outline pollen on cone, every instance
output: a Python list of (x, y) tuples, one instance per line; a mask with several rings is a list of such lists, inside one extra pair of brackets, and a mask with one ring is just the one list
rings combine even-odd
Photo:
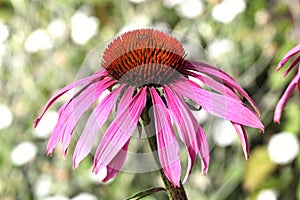
[(176, 71), (180, 71), (184, 65), (185, 59), (185, 52), (182, 46), (178, 40), (163, 32), (156, 30), (146, 29), (145, 29), (128, 32), (117, 38), (110, 43), (104, 53), (102, 62), (102, 66), (107, 69), (111, 76), (120, 81), (136, 86), (151, 84), (163, 84), (171, 81)]

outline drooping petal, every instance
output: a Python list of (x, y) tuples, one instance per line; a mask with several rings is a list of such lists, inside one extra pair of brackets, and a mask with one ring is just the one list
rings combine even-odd
[(242, 147), (245, 157), (246, 160), (250, 159), (249, 158), (250, 152), (249, 148), (248, 141), (246, 133), (244, 126), (241, 125), (234, 122), (231, 122), (235, 129), (237, 133), (241, 143)]
[(280, 120), (282, 113), (283, 110), (286, 105), (287, 102), (294, 89), (298, 84), (299, 86), (300, 78), (300, 66), (298, 69), (298, 73), (296, 75), (290, 83), (282, 96), (276, 106), (274, 116), (274, 122), (279, 123), (280, 123)]
[(153, 87), (149, 89), (152, 98), (154, 115), (155, 127), (157, 142), (157, 147), (159, 159), (164, 172), (168, 179), (176, 186), (180, 187), (181, 166), (179, 156), (180, 158), (180, 149), (176, 138), (173, 130), (170, 118), (168, 111), (161, 98)]
[(194, 61), (190, 61), (186, 63), (186, 68), (192, 70), (202, 73), (216, 79), (221, 81), (221, 83), (226, 85), (234, 90), (235, 90), (245, 98), (247, 99), (247, 100), (251, 105), (259, 116), (260, 114), (257, 104), (256, 106), (256, 104), (239, 84), (230, 76), (225, 72), (218, 68), (210, 65), (206, 63)]
[(77, 97), (70, 100), (60, 109), (59, 114), (59, 119), (57, 124), (48, 142), (47, 147), (47, 154), (51, 154), (57, 145), (60, 139), (62, 139), (62, 150), (65, 157), (66, 151), (71, 139), (71, 136), (76, 125), (83, 113), (96, 101), (103, 91), (115, 83), (116, 82), (109, 79), (104, 79), (100, 81), (91, 85), (79, 95)]
[(64, 156), (66, 156), (66, 151), (70, 143), (72, 134), (76, 125), (84, 112), (85, 112), (91, 107), (93, 103), (97, 101), (99, 97), (106, 89), (110, 87), (116, 83), (116, 81), (111, 79), (105, 79), (92, 85), (84, 91), (84, 92), (74, 99), (71, 99), (68, 103), (68, 107), (73, 110), (71, 116), (69, 116), (68, 121), (64, 123), (66, 123), (66, 130), (63, 135), (61, 143), (62, 143), (62, 151)]
[(47, 147), (46, 150), (46, 154), (51, 156), (55, 148), (60, 140), (61, 139), (66, 127), (64, 122), (67, 120), (66, 117), (67, 115), (64, 113), (68, 112), (69, 116), (71, 113), (67, 110), (65, 109), (66, 105), (63, 105), (59, 110), (59, 116), (58, 121), (48, 141)]
[(205, 109), (209, 113), (226, 119), (240, 124), (256, 128), (259, 128), (262, 132), (264, 129), (264, 127), (257, 115), (244, 104), (240, 101), (229, 96), (222, 95), (207, 91), (202, 89), (195, 83), (189, 79), (185, 79), (185, 81), (181, 81), (174, 84), (174, 89), (180, 94), (196, 102)]
[[(205, 175), (206, 175), (208, 170), (210, 157), (209, 154), (209, 144), (206, 137), (205, 133), (201, 127), (200, 124), (198, 127), (197, 125), (196, 137), (197, 141), (197, 145), (199, 149), (201, 162), (202, 164), (202, 174)], [(186, 179), (188, 178), (187, 176)], [(191, 114), (192, 116), (192, 113)]]
[(300, 56), (296, 58), (291, 64), (284, 72), (282, 78), (286, 78), (285, 77), (290, 71), (291, 70), (300, 62)]
[(120, 93), (124, 86), (120, 86), (115, 90), (108, 94), (97, 106), (93, 111), (90, 116), (80, 137), (76, 145), (73, 158), (73, 166), (74, 170), (79, 164), (88, 154), (91, 150), (96, 136), (98, 131), (103, 125), (109, 116), (113, 107), (115, 106), (118, 97)]
[(285, 54), (281, 61), (279, 63), (276, 69), (278, 71), (289, 59), (295, 55), (300, 52), (300, 44), (299, 44), (293, 48)]
[(189, 75), (200, 80), (201, 82), (209, 87), (222, 94), (229, 95), (231, 97), (239, 99), (236, 93), (230, 88), (226, 85), (219, 82), (211, 78), (198, 74), (195, 73), (190, 71), (187, 71), (187, 75)]
[(191, 112), (188, 108), (183, 99), (175, 94), (166, 86), (163, 87), (168, 107), (171, 113), (172, 118), (178, 130), (178, 133), (181, 139), (184, 143), (188, 151), (188, 163), (187, 172), (184, 179), (183, 183), (186, 181), (191, 171), (196, 159), (197, 154), (200, 153), (200, 158), (202, 162), (202, 174), (206, 174), (208, 169), (209, 163), (209, 145), (205, 134), (201, 127)]
[[(128, 144), (129, 146), (130, 138), (116, 155), (108, 165), (106, 168), (107, 168), (107, 172), (106, 176), (102, 181), (102, 182), (106, 182), (115, 177), (118, 173), (124, 164), (127, 156)], [(128, 106), (133, 97), (132, 96), (134, 92), (134, 88), (131, 86), (129, 86), (126, 91), (119, 103), (118, 105), (118, 109), (116, 115), (116, 116), (122, 114), (123, 114), (123, 109), (126, 109)]]
[(43, 116), (50, 106), (61, 96), (70, 90), (78, 86), (83, 84), (87, 84), (95, 80), (99, 80), (103, 78), (103, 77), (107, 75), (107, 71), (105, 70), (101, 70), (93, 75), (79, 80), (68, 85), (60, 90), (52, 96), (46, 104), (41, 113), (34, 121), (34, 128), (36, 127)]
[(107, 172), (106, 176), (102, 181), (102, 182), (106, 182), (115, 177), (118, 173), (124, 164), (127, 156), (128, 147), (130, 140), (131, 139), (129, 139), (122, 148), (116, 155), (108, 165), (107, 168)]
[(137, 125), (138, 120), (146, 102), (146, 88), (142, 88), (139, 92), (127, 105), (127, 109), (123, 109), (121, 114), (117, 115), (114, 120), (105, 133), (101, 141), (98, 146), (94, 160), (94, 165), (93, 172), (97, 173), (101, 168), (107, 166), (118, 153), (128, 140), (134, 131)]
[(131, 101), (133, 97), (134, 89), (132, 86), (129, 86), (126, 90), (126, 91), (122, 97), (118, 105), (118, 107), (116, 115), (122, 114), (124, 108), (125, 109), (126, 109), (128, 105), (127, 104)]

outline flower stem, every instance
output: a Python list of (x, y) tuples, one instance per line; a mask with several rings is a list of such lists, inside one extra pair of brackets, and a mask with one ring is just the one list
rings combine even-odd
[(157, 151), (157, 145), (155, 132), (155, 128), (154, 117), (153, 112), (149, 112), (151, 107), (152, 107), (152, 103), (151, 101), (147, 101), (147, 103), (146, 107), (143, 111), (141, 118), (143, 122), (143, 126), (146, 134), (147, 135), (149, 144), (156, 162), (159, 167), (159, 171), (162, 179), (165, 185), (170, 200), (188, 200), (186, 193), (182, 184), (180, 180), (180, 187), (176, 187), (172, 184), (166, 176), (160, 164)]

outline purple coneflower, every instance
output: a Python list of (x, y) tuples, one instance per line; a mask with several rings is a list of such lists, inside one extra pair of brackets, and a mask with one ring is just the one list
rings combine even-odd
[[(300, 95), (300, 66), (298, 66), (298, 71), (295, 76), (286, 89), (284, 93), (277, 104), (275, 110), (274, 118), (274, 122), (279, 123), (280, 123), (280, 119), (282, 114), (282, 112), (289, 98), (293, 91), (296, 86), (298, 87), (298, 92)], [(277, 71), (281, 69), (283, 65), (284, 65), (294, 56), (299, 53), (300, 53), (300, 44), (299, 44), (296, 46), (288, 52), (287, 52), (279, 63), (276, 69)], [(300, 62), (300, 55), (296, 57), (296, 58), (284, 72), (282, 78), (285, 78), (288, 73)]]
[[(92, 112), (76, 145), (73, 160), (73, 167), (77, 168), (79, 164), (90, 152), (97, 134), (102, 126), (108, 118), (113, 108), (117, 108), (114, 119), (103, 136), (99, 144), (94, 157), (94, 166), (93, 171), (96, 173), (103, 168), (107, 168), (107, 175), (103, 181), (107, 181), (116, 176), (125, 161), (130, 138), (137, 127), (142, 111), (149, 105), (153, 106), (153, 112), (158, 155), (161, 166), (167, 178), (176, 186), (180, 186), (181, 167), (179, 158), (180, 152), (179, 145), (172, 126), (172, 120), (177, 129), (179, 137), (186, 147), (188, 154), (188, 168), (184, 181), (188, 178), (198, 154), (202, 162), (202, 173), (206, 174), (209, 163), (209, 147), (206, 135), (189, 108), (185, 100), (192, 100), (209, 113), (231, 121), (236, 130), (243, 147), (245, 157), (248, 158), (249, 154), (248, 144), (244, 125), (263, 130), (264, 128), (259, 118), (258, 108), (254, 102), (242, 88), (227, 74), (221, 70), (205, 63), (187, 60), (185, 50), (179, 41), (166, 33), (157, 30), (145, 29), (127, 32), (118, 37), (110, 43), (104, 53), (102, 61), (103, 69), (90, 76), (77, 81), (60, 90), (48, 101), (41, 114), (34, 122), (34, 126), (37, 126), (47, 109), (62, 95), (71, 89), (81, 85), (81, 88), (71, 99), (60, 108), (58, 122), (49, 140), (47, 147), (47, 154), (51, 155), (61, 139), (62, 150), (65, 157), (75, 127), (81, 117), (98, 99), (105, 89), (111, 91), (97, 105)], [(213, 90), (213, 92), (204, 89), (197, 83), (190, 79), (190, 77), (197, 79)], [(242, 97), (249, 103), (247, 105), (238, 97)]]

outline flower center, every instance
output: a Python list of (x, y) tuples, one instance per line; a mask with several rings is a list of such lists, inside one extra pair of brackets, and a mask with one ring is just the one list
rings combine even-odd
[(157, 30), (147, 29), (142, 29), (140, 30), (130, 31), (118, 37), (109, 44), (104, 53), (102, 62), (102, 66), (108, 71), (111, 76), (122, 83), (126, 83), (134, 86), (153, 85), (161, 85), (169, 83), (175, 78), (183, 67), (185, 62), (185, 52), (179, 41), (168, 34)]

